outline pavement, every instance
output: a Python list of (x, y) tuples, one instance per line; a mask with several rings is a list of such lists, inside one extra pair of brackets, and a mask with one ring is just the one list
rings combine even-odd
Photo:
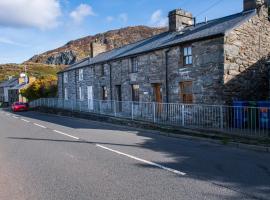
[(225, 199), (236, 200), (258, 199), (262, 200), (270, 199), (270, 154), (235, 148), (203, 141), (197, 141), (175, 138), (171, 138), (140, 129), (99, 122), (33, 112), (12, 113), (0, 110), (0, 200), (56, 200), (87, 200), (91, 199), (100, 200), (108, 199), (113, 200), (131, 199), (156, 200), (172, 199), (183, 200), (208, 200)]

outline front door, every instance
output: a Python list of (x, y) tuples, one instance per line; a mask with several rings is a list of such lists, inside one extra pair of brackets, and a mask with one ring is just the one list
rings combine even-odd
[(121, 85), (116, 85), (116, 100), (117, 102), (116, 103), (117, 111), (120, 112), (122, 111), (122, 96)]
[(94, 108), (93, 92), (93, 86), (89, 86), (87, 87), (88, 101), (88, 108), (89, 110), (93, 110)]
[(162, 110), (162, 85), (158, 83), (154, 84), (153, 83), (154, 96), (154, 100), (157, 104), (157, 111), (159, 114)]

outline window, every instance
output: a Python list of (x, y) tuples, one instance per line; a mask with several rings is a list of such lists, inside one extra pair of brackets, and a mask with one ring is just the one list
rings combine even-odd
[(84, 97), (83, 98), (83, 94), (82, 87), (79, 87), (79, 99), (82, 101)]
[(136, 58), (132, 58), (131, 61), (131, 63), (132, 67), (131, 65), (132, 70), (131, 68), (132, 73), (134, 73), (138, 72), (138, 58), (134, 57)]
[(64, 99), (67, 100), (68, 100), (68, 91), (66, 87), (64, 90)]
[(183, 81), (185, 82), (180, 82), (180, 94), (181, 102), (184, 103), (190, 104), (193, 103), (193, 88), (192, 90), (193, 85), (192, 81)]
[(90, 73), (93, 77), (94, 73), (94, 67), (90, 67)]
[(101, 65), (101, 76), (105, 76), (106, 75), (105, 72), (105, 65), (103, 65), (105, 64)]
[(79, 81), (83, 81), (83, 69), (79, 69)]
[(102, 86), (102, 100), (105, 100), (103, 101), (108, 100), (108, 94), (107, 87), (106, 86)]
[(139, 85), (132, 85), (132, 101), (137, 102), (139, 102)]
[(193, 61), (192, 54), (192, 47), (190, 46), (186, 47), (184, 47), (184, 65), (192, 65)]
[(66, 71), (64, 74), (64, 83), (68, 83), (68, 73)]

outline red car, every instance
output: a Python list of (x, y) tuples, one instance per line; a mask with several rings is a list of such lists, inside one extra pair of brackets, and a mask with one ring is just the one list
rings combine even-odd
[(20, 102), (16, 102), (12, 104), (12, 110), (13, 112), (24, 111), (28, 111), (29, 107), (28, 103)]

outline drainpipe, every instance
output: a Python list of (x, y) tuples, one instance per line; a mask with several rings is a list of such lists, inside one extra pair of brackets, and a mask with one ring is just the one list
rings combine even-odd
[(113, 98), (112, 85), (112, 69), (111, 64), (109, 64), (109, 68), (110, 74), (109, 73), (110, 79), (110, 97), (112, 98), (110, 98), (112, 102)]
[(165, 82), (166, 96), (166, 103), (169, 103), (169, 94), (168, 79), (168, 54), (170, 50), (166, 50), (165, 53)]
[(75, 101), (77, 106), (77, 75), (76, 77), (77, 73), (77, 71), (75, 68)]

